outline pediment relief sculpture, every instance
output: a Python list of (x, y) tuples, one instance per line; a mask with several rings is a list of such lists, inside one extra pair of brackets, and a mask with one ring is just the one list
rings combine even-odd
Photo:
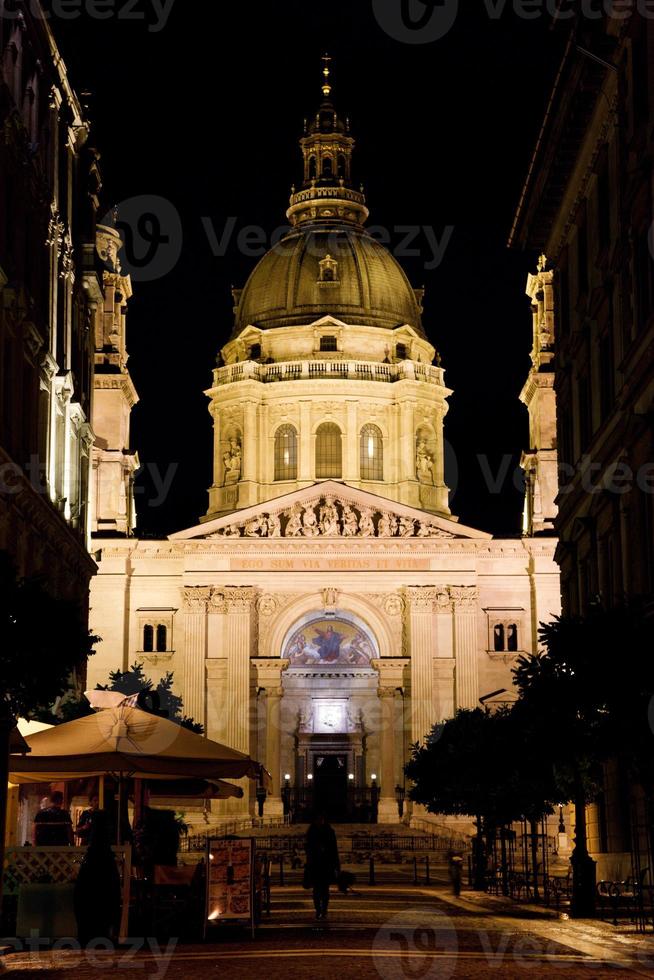
[(346, 502), (334, 496), (326, 496), (314, 503), (295, 503), (288, 509), (276, 514), (262, 513), (240, 523), (236, 522), (217, 531), (212, 537), (285, 538), (344, 537), (370, 538), (411, 537), (451, 539), (455, 536), (427, 519), (423, 520)]

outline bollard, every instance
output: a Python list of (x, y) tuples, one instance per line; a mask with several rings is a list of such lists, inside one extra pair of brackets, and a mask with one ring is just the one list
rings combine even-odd
[(369, 885), (373, 886), (376, 884), (375, 875), (374, 855), (371, 855), (369, 861)]
[(284, 854), (280, 852), (280, 859), (279, 880), (280, 886), (284, 886)]
[(413, 860), (414, 866), (414, 882), (413, 880), (414, 885), (418, 885), (418, 875), (417, 858), (415, 855)]
[(430, 867), (429, 856), (426, 856), (425, 860), (426, 864), (426, 876), (425, 881), (426, 885), (430, 885)]

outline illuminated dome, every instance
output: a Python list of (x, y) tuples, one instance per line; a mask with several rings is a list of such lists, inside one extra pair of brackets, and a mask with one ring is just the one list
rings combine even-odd
[(259, 262), (242, 290), (235, 290), (235, 311), (234, 338), (250, 325), (263, 330), (311, 323), (329, 314), (347, 324), (394, 329), (408, 324), (424, 338), (421, 320), (422, 292), (413, 289), (400, 265), (387, 249), (367, 233), (364, 227), (368, 212), (363, 191), (354, 187), (352, 177), (352, 158), (355, 142), (350, 132), (349, 120), (340, 117), (331, 100), (329, 60), (326, 56), (322, 87), (323, 100), (314, 118), (305, 122), (304, 135), (300, 142), (304, 165), (303, 183), (299, 189), (293, 188), (287, 216), (293, 229)]
[(421, 311), (417, 297), (400, 265), (389, 251), (359, 227), (336, 223), (307, 222), (305, 226), (291, 232), (259, 262), (242, 291), (236, 311), (235, 335), (249, 325), (265, 329), (309, 323), (328, 313), (346, 323), (393, 329), (405, 324), (412, 326), (422, 335)]

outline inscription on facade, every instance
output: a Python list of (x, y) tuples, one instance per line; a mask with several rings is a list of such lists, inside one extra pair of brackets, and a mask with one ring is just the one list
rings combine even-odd
[(384, 558), (315, 557), (307, 558), (298, 557), (262, 558), (248, 558), (232, 557), (230, 561), (230, 569), (236, 571), (261, 571), (268, 570), (293, 571), (319, 571), (330, 570), (353, 571), (395, 571), (399, 570), (418, 571), (430, 569), (430, 559)]

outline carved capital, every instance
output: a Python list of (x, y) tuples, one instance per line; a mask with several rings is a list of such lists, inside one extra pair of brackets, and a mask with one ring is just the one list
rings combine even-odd
[(182, 594), (183, 604), (184, 608), (187, 612), (200, 613), (206, 612), (211, 596), (212, 591), (210, 587), (184, 587)]
[(256, 588), (248, 586), (242, 587), (230, 587), (218, 590), (224, 603), (227, 613), (247, 613), (251, 611), (257, 598), (258, 592)]
[(378, 687), (378, 697), (382, 700), (387, 700), (394, 699), (396, 695), (396, 689), (392, 687)]
[(449, 597), (446, 589), (435, 587), (417, 587), (411, 586), (405, 588), (405, 592), (406, 600), (411, 610), (422, 613), (433, 612), (435, 608), (442, 608), (443, 602), (449, 603)]
[(467, 587), (451, 587), (449, 591), (454, 605), (455, 612), (475, 612), (477, 608), (479, 598), (478, 589), (472, 585)]

